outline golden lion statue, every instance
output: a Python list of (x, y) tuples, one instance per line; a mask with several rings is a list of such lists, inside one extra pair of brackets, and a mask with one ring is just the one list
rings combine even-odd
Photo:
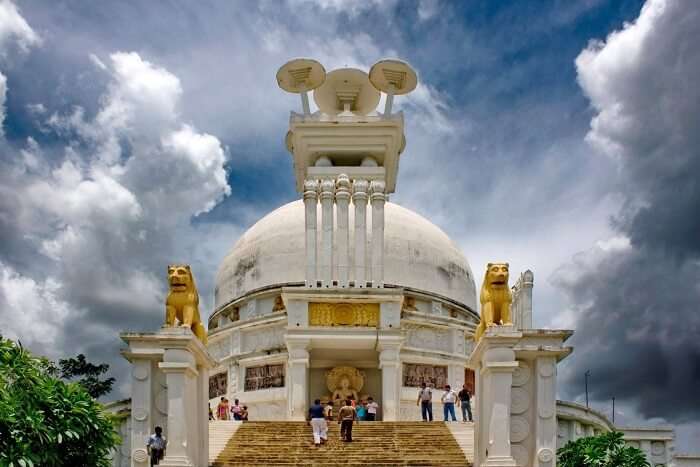
[(207, 335), (206, 330), (201, 321), (198, 308), (199, 302), (199, 297), (195, 282), (189, 265), (168, 265), (168, 282), (170, 291), (166, 299), (166, 317), (165, 324), (168, 326), (176, 326), (176, 320), (181, 326), (190, 328), (203, 344), (207, 344)]
[(488, 263), (480, 294), (481, 312), (481, 319), (474, 336), (475, 341), (479, 340), (489, 326), (512, 324), (511, 317), (511, 310), (512, 296), (511, 291), (508, 285), (509, 275), (509, 267), (508, 263)]

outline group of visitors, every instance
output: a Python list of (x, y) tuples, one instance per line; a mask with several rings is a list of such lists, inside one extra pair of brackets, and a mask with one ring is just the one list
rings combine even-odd
[(210, 405), (209, 408), (209, 420), (227, 420), (248, 421), (248, 407), (244, 405), (242, 407), (238, 399), (235, 399), (232, 407), (227, 398), (223, 397), (222, 396), (216, 410), (216, 419)]
[[(364, 421), (375, 421), (377, 416), (379, 405), (372, 397), (368, 397), (366, 401), (363, 400), (356, 403), (353, 398), (346, 399), (338, 411), (337, 421), (341, 426), (341, 440), (345, 442), (352, 442), (352, 427), (355, 422)], [(333, 414), (334, 404), (330, 400), (326, 405), (322, 405), (320, 399), (316, 399), (313, 404), (309, 409), (308, 422), (312, 428), (315, 447), (326, 443), (328, 439), (328, 423), (333, 421), (335, 417)]]
[[(471, 394), (466, 385), (457, 393), (451, 389), (450, 385), (445, 385), (443, 394), (441, 396), (441, 401), (443, 404), (443, 418), (446, 423), (449, 417), (453, 421), (457, 421), (455, 413), (455, 404), (461, 406), (462, 416), (463, 422), (469, 421), (473, 421), (470, 403), (471, 399)], [(423, 421), (433, 421), (432, 404), (433, 391), (424, 381), (418, 394), (417, 405), (421, 406), (421, 413)]]

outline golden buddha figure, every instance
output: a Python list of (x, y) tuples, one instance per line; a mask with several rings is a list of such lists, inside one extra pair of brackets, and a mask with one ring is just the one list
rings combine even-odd
[(340, 380), (340, 386), (333, 392), (332, 397), (333, 401), (340, 400), (345, 400), (349, 399), (358, 400), (358, 395), (356, 391), (350, 387), (350, 382), (348, 378), (345, 377)]
[(356, 368), (344, 366), (342, 367), (335, 367), (326, 373), (326, 381), (328, 389), (331, 390), (330, 399), (335, 404), (341, 404), (343, 401), (351, 398), (357, 401), (361, 400), (359, 392), (362, 388), (364, 384), (364, 374)]

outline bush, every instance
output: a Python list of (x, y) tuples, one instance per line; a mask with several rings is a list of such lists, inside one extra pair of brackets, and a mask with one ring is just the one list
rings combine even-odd
[(596, 436), (583, 438), (569, 442), (562, 448), (558, 449), (558, 466), (563, 467), (650, 467), (644, 454), (640, 449), (626, 445), (623, 439), (623, 434), (618, 432), (609, 432)]
[(100, 405), (78, 383), (66, 383), (55, 377), (55, 367), (47, 359), (35, 357), (19, 345), (0, 336), (0, 467), (62, 466), (81, 467), (107, 467), (111, 465), (110, 452), (120, 442), (111, 416), (103, 411)]

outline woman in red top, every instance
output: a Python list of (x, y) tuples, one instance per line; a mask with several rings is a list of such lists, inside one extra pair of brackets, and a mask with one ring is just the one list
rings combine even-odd
[(229, 418), (229, 406), (228, 401), (225, 397), (221, 397), (221, 400), (217, 407), (217, 418), (220, 420), (228, 420)]

